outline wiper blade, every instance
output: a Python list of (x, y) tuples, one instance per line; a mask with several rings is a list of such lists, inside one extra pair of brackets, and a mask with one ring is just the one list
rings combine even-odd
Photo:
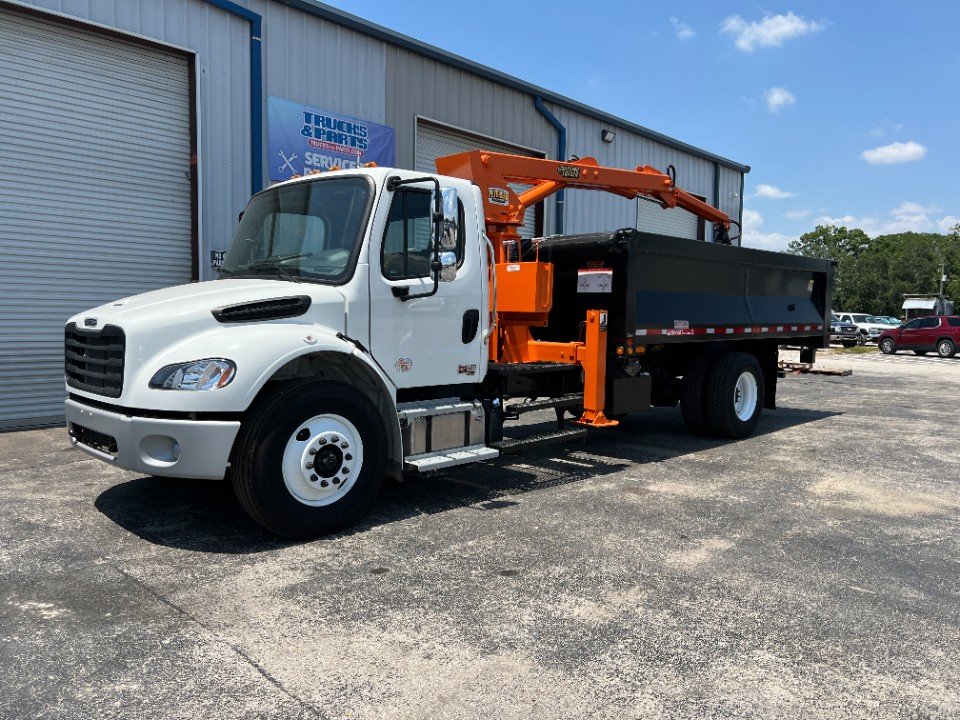
[(302, 252), (300, 253), (293, 253), (285, 255), (271, 256), (259, 259), (238, 267), (238, 270), (260, 267), (278, 265), (291, 260), (311, 256), (315, 253), (309, 252)]

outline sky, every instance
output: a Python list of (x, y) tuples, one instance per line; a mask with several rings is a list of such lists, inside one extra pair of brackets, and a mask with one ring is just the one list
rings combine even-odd
[(751, 167), (745, 180), (744, 245), (777, 249), (821, 223), (860, 227), (872, 236), (901, 231), (944, 232), (960, 221), (960, 3), (953, 0), (806, 2), (687, 2), (532, 0), (522, 3), (491, 4), (462, 0), (327, 0), (336, 7)]

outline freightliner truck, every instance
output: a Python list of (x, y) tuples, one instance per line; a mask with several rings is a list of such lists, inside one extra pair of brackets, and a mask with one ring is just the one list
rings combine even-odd
[[(168, 288), (108, 303), (71, 318), (65, 327), (66, 418), (73, 445), (115, 466), (153, 475), (230, 481), (242, 506), (257, 523), (282, 537), (307, 538), (344, 528), (370, 507), (384, 479), (484, 461), (529, 447), (607, 431), (628, 413), (677, 404), (690, 431), (737, 439), (751, 435), (764, 409), (776, 406), (778, 344), (799, 345), (806, 361), (829, 342), (832, 268), (826, 261), (743, 248), (730, 243), (731, 218), (678, 187), (673, 170), (601, 168), (591, 157), (564, 162), (477, 151), (437, 159), (437, 175), (371, 166), (312, 174), (272, 186), (253, 197), (242, 215), (217, 280)], [(692, 212), (714, 227), (716, 243), (670, 238), (632, 229), (526, 240), (517, 234), (526, 209), (558, 190), (605, 191)], [(546, 430), (517, 436), (515, 423), (525, 412), (549, 410)]]

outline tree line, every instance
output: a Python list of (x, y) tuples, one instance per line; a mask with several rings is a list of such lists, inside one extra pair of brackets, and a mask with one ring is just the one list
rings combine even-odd
[(944, 294), (948, 299), (960, 300), (960, 223), (948, 234), (909, 232), (869, 237), (862, 229), (820, 225), (789, 244), (788, 252), (805, 256), (829, 259), (835, 261), (834, 310), (902, 317), (903, 294), (934, 293), (939, 291), (941, 264), (949, 279), (944, 285)]

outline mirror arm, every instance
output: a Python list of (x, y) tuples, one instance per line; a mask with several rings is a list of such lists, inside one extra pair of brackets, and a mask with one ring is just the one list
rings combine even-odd
[(411, 300), (430, 297), (436, 294), (439, 288), (440, 278), (440, 257), (439, 246), (442, 230), (442, 223), (441, 188), (439, 180), (432, 176), (426, 176), (404, 179), (397, 176), (392, 176), (387, 179), (386, 186), (387, 191), (394, 192), (399, 186), (424, 182), (432, 182), (435, 186), (433, 220), (435, 231), (434, 251), (431, 265), (434, 283), (432, 289), (424, 293), (410, 294), (409, 287), (392, 287), (392, 294), (403, 302)]

